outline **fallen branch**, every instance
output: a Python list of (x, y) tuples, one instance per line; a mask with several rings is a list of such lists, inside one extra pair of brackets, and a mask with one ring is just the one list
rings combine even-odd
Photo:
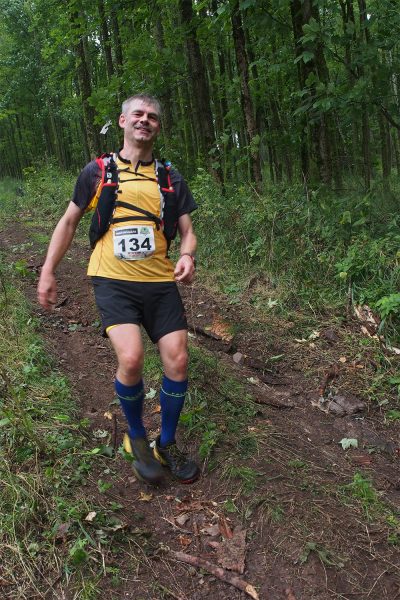
[(192, 566), (204, 569), (214, 576), (244, 592), (254, 600), (259, 600), (258, 594), (254, 587), (245, 581), (225, 570), (201, 558), (177, 551), (170, 551), (171, 553), (178, 561), (183, 562)]
[(254, 399), (254, 403), (261, 404), (271, 406), (275, 408), (286, 409), (290, 409), (294, 408), (294, 403), (289, 400), (285, 400), (274, 398), (259, 397)]

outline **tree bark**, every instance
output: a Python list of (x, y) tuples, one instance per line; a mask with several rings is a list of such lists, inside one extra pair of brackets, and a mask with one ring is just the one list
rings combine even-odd
[(117, 11), (112, 8), (110, 16), (111, 21), (112, 33), (112, 41), (114, 49), (115, 55), (115, 62), (117, 75), (121, 75), (123, 66), (123, 56), (121, 39)]
[[(309, 130), (309, 126), (305, 115), (303, 115), (299, 118), (300, 126), (300, 158), (302, 174), (305, 181), (308, 181), (310, 173), (310, 161), (308, 144)], [(290, 5), (293, 34), (295, 45), (295, 55), (298, 59), (302, 53), (302, 47), (300, 39), (303, 33), (302, 29), (303, 25), (301, 0), (291, 0)], [(305, 67), (303, 62), (300, 60), (296, 62), (297, 68), (297, 72), (300, 90), (304, 90), (306, 77), (305, 72)]]
[[(192, 92), (192, 97), (194, 112), (194, 118), (198, 134), (200, 156), (204, 159), (208, 160), (210, 150), (215, 146), (215, 137), (208, 82), (199, 45), (196, 34), (196, 21), (193, 12), (192, 0), (180, 0), (179, 3), (181, 21), (186, 33), (186, 46), (189, 71), (188, 76)], [(210, 170), (220, 182), (221, 177), (217, 169), (211, 166)]]
[(99, 15), (100, 23), (100, 33), (102, 45), (102, 49), (104, 53), (104, 55), (108, 80), (110, 80), (114, 74), (114, 70), (112, 58), (111, 46), (110, 37), (108, 29), (105, 8), (104, 4), (104, 0), (97, 0), (97, 6)]
[[(162, 105), (162, 128), (166, 147), (172, 135), (173, 121), (171, 106), (173, 95), (168, 77), (168, 75), (163, 77), (162, 88), (162, 92), (159, 94), (159, 98)], [(155, 38), (157, 47), (162, 65), (164, 66), (164, 62), (162, 59), (165, 48), (163, 24), (162, 23), (162, 18), (157, 18), (155, 21)], [(164, 72), (168, 74), (169, 69), (165, 67)], [(162, 9), (160, 5), (158, 8), (162, 16)]]
[[(368, 191), (371, 185), (372, 171), (371, 161), (370, 144), (369, 114), (367, 105), (364, 101), (361, 108), (362, 114), (362, 148), (364, 172), (364, 180), (365, 190)], [(368, 45), (370, 41), (370, 37), (367, 20), (367, 10), (365, 0), (358, 0), (361, 35), (365, 40), (365, 44)], [(359, 70), (360, 77), (364, 74), (364, 67), (360, 65)]]
[(249, 79), (249, 62), (246, 54), (244, 30), (238, 0), (234, 0), (232, 7), (231, 22), (232, 20), (232, 29), (237, 67), (240, 79), (243, 102), (244, 115), (249, 141), (252, 163), (252, 174), (257, 190), (261, 191), (262, 177), (259, 149), (259, 133), (257, 129), (254, 114), (254, 108), (250, 90)]
[(90, 105), (89, 100), (91, 93), (91, 85), (89, 73), (85, 59), (84, 45), (81, 36), (76, 44), (77, 66), (77, 70), (81, 95), (86, 134), (89, 150), (92, 158), (98, 153), (100, 146), (99, 137), (94, 124), (95, 112), (94, 108)]

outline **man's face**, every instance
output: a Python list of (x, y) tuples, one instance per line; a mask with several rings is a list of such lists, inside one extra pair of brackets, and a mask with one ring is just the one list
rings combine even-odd
[(124, 138), (130, 141), (138, 142), (144, 145), (152, 145), (160, 130), (160, 119), (154, 106), (141, 100), (134, 100), (129, 105), (125, 113), (120, 114), (119, 125), (124, 131)]

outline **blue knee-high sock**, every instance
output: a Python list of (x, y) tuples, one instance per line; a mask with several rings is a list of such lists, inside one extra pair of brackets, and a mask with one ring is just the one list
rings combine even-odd
[(115, 390), (128, 423), (130, 436), (133, 438), (142, 437), (146, 437), (146, 431), (143, 424), (142, 419), (144, 392), (143, 380), (140, 380), (136, 385), (130, 386), (124, 385), (115, 378)]
[(161, 416), (161, 427), (160, 446), (162, 447), (175, 441), (175, 435), (181, 411), (183, 407), (188, 384), (188, 380), (177, 382), (170, 379), (164, 374), (162, 381), (160, 394)]

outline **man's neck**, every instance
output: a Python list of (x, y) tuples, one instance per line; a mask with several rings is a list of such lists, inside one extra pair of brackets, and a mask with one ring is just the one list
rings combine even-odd
[(140, 161), (144, 162), (148, 162), (152, 161), (153, 155), (153, 147), (152, 145), (148, 147), (142, 146), (139, 147), (135, 145), (130, 144), (125, 141), (122, 148), (119, 153), (121, 157), (130, 161), (134, 165)]

